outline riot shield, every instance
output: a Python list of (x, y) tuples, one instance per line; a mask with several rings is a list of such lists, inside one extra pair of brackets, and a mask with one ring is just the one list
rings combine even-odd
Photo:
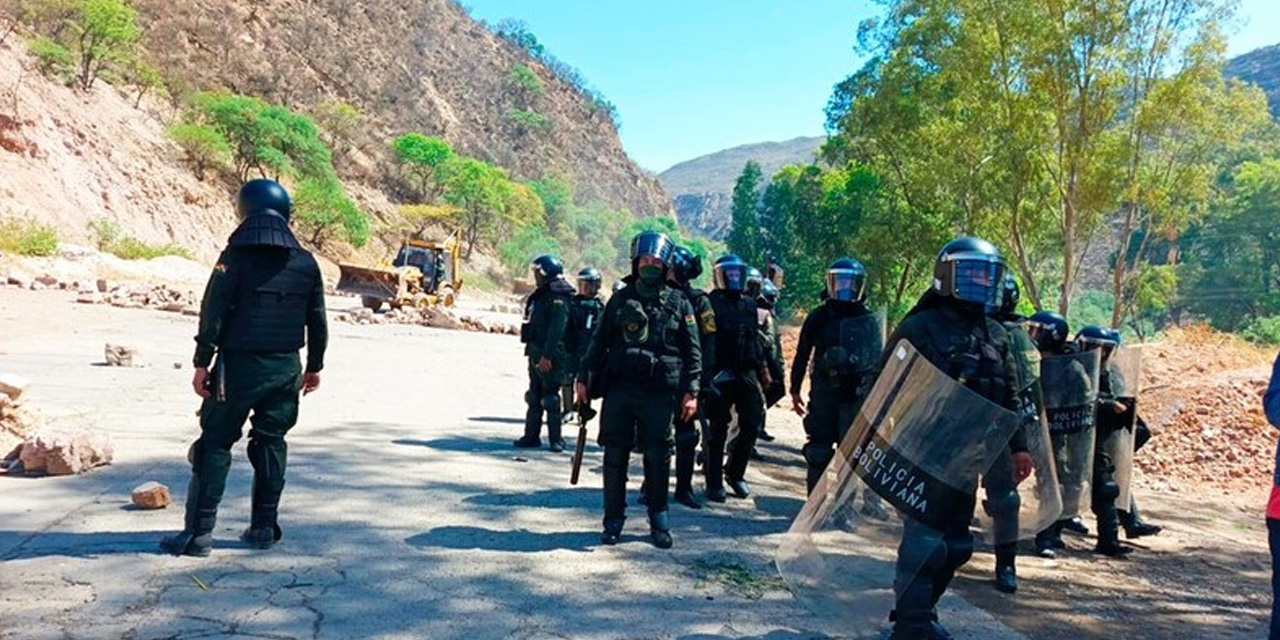
[(1056, 472), (1062, 495), (1062, 519), (1080, 515), (1080, 508), (1090, 489), (1093, 467), (1093, 451), (1096, 432), (1094, 428), (1095, 412), (1099, 389), (1099, 352), (1095, 350), (1044, 358), (1041, 363), (1041, 383), (1046, 421), (1050, 435)]
[[(967, 522), (972, 512), (979, 474), (990, 467), (996, 456), (1006, 455), (1008, 442), (1019, 423), (1019, 416), (992, 403), (957, 383), (931, 364), (909, 342), (898, 342), (838, 451), (778, 548), (776, 563), (781, 574), (797, 597), (816, 613), (842, 624), (862, 626), (885, 620), (896, 601), (895, 586), (904, 587), (918, 574), (928, 555), (896, 553), (907, 521), (942, 538), (942, 530), (958, 520)], [(897, 510), (887, 518), (866, 507), (859, 497), (873, 491)]]
[(1116, 415), (1115, 420), (1116, 429), (1108, 437), (1104, 447), (1114, 466), (1113, 478), (1121, 490), (1115, 504), (1118, 509), (1128, 510), (1130, 506), (1136, 420), (1138, 403), (1141, 389), (1141, 349), (1137, 347), (1118, 347), (1105, 365), (1109, 374), (1112, 394), (1117, 401), (1125, 405), (1125, 411)]
[(1023, 431), (1032, 464), (1032, 475), (1019, 483), (1014, 483), (1014, 472), (1011, 455), (998, 457), (993, 467), (984, 473), (982, 480), (984, 493), (978, 513), (980, 529), (985, 539), (993, 545), (1006, 544), (1033, 537), (1057, 519), (1062, 512), (1062, 495), (1058, 480), (1049, 430), (1043, 411), (1043, 397), (1040, 380), (1040, 355), (1033, 341), (1019, 325), (1006, 325), (1009, 329), (1011, 355), (1017, 364), (1020, 387), (1017, 394), (1023, 417)]

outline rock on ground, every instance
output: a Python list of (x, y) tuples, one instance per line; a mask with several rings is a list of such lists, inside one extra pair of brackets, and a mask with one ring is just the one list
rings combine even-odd
[(144, 366), (140, 355), (136, 349), (131, 347), (106, 343), (104, 350), (104, 354), (106, 362), (109, 366), (128, 367), (139, 367)]
[(110, 464), (115, 452), (110, 435), (81, 430), (73, 432), (45, 431), (29, 436), (22, 445), (19, 459), (23, 470), (29, 475), (75, 475), (99, 466)]
[(150, 481), (136, 487), (131, 492), (132, 503), (140, 509), (161, 509), (167, 507), (171, 502), (171, 495), (168, 487), (158, 482)]

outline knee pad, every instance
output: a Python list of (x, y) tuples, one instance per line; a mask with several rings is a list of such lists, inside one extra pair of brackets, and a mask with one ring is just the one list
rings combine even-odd
[(1098, 483), (1094, 485), (1094, 499), (1105, 502), (1113, 502), (1120, 496), (1120, 487), (1114, 480), (1108, 479), (1107, 481)]
[(559, 413), (560, 409), (560, 396), (557, 394), (550, 394), (542, 396), (541, 403), (542, 407), (549, 413)]
[(945, 567), (948, 554), (947, 546), (942, 539), (932, 533), (924, 535), (909, 532), (904, 534), (899, 550), (899, 564), (908, 567), (914, 566), (919, 567), (922, 572), (929, 573), (941, 570)]
[(974, 546), (972, 536), (966, 534), (964, 537), (948, 538), (945, 539), (946, 554), (945, 564), (945, 568), (949, 570), (954, 570), (964, 565), (973, 556)]
[(526, 404), (532, 405), (536, 403), (536, 396), (531, 390), (525, 392), (524, 397)]
[(1021, 503), (1020, 496), (1016, 491), (1008, 490), (989, 496), (983, 503), (984, 510), (989, 517), (996, 518), (1014, 515), (1019, 512)]

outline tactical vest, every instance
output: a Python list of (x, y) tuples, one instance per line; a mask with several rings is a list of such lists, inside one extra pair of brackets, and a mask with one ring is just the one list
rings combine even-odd
[(296, 352), (304, 346), (308, 304), (319, 280), (319, 270), (311, 256), (303, 251), (275, 248), (245, 249), (238, 252), (234, 266), (241, 274), (220, 344), (221, 348), (231, 351), (268, 352)]
[(1024, 329), (1023, 322), (1003, 322), (1009, 337), (1009, 352), (1018, 369), (1019, 385), (1017, 396), (1024, 419), (1030, 422), (1039, 420), (1044, 404), (1043, 395), (1040, 383), (1040, 362), (1042, 358), (1036, 345)]
[(575, 296), (571, 301), (569, 321), (569, 325), (566, 331), (565, 345), (568, 352), (572, 354), (577, 354), (587, 348), (595, 332), (602, 313), (603, 305), (598, 297), (585, 298), (580, 296)]
[(989, 334), (987, 322), (995, 323), (983, 317), (975, 324), (950, 315), (940, 310), (934, 310), (917, 315), (929, 335), (929, 345), (920, 345), (922, 352), (926, 349), (935, 353), (942, 362), (929, 358), (936, 365), (959, 383), (997, 405), (1008, 407), (1008, 400), (1013, 390), (1008, 389), (1005, 373), (1008, 346), (1003, 337)]
[(621, 326), (615, 331), (610, 350), (608, 367), (611, 379), (630, 386), (663, 392), (674, 391), (679, 388), (683, 371), (678, 335), (683, 319), (680, 312), (680, 303), (683, 293), (676, 290), (664, 289), (663, 293), (654, 298), (644, 298), (634, 294), (628, 295), (622, 292), (624, 299), (638, 301), (643, 308), (648, 322), (647, 339), (642, 342), (629, 343)]
[(756, 371), (764, 364), (764, 355), (760, 337), (759, 322), (756, 305), (753, 301), (744, 296), (734, 299), (726, 295), (710, 295), (715, 314), (717, 329), (715, 362), (720, 370), (741, 371)]
[[(558, 280), (530, 294), (525, 306), (524, 321), (521, 328), (521, 341), (525, 344), (531, 344), (540, 349), (542, 348), (546, 339), (548, 328), (548, 318), (547, 313), (551, 306), (554, 298), (559, 297), (570, 305), (573, 288), (566, 283)], [(566, 329), (566, 336), (570, 332)]]
[(863, 381), (863, 372), (875, 366), (875, 361), (863, 362), (860, 353), (874, 351), (864, 348), (864, 342), (874, 339), (880, 343), (879, 336), (862, 335), (863, 322), (858, 319), (868, 313), (863, 309), (836, 310), (827, 305), (822, 312), (821, 323), (817, 329), (811, 373), (811, 383), (814, 387), (830, 390), (856, 391)]

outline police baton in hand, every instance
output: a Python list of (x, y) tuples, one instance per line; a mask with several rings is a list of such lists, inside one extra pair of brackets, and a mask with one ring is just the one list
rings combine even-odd
[(570, 479), (570, 484), (575, 486), (578, 482), (587, 438), (587, 423), (598, 413), (590, 406), (589, 402), (579, 404), (576, 408), (579, 426), (576, 445), (572, 460), (572, 465)]

